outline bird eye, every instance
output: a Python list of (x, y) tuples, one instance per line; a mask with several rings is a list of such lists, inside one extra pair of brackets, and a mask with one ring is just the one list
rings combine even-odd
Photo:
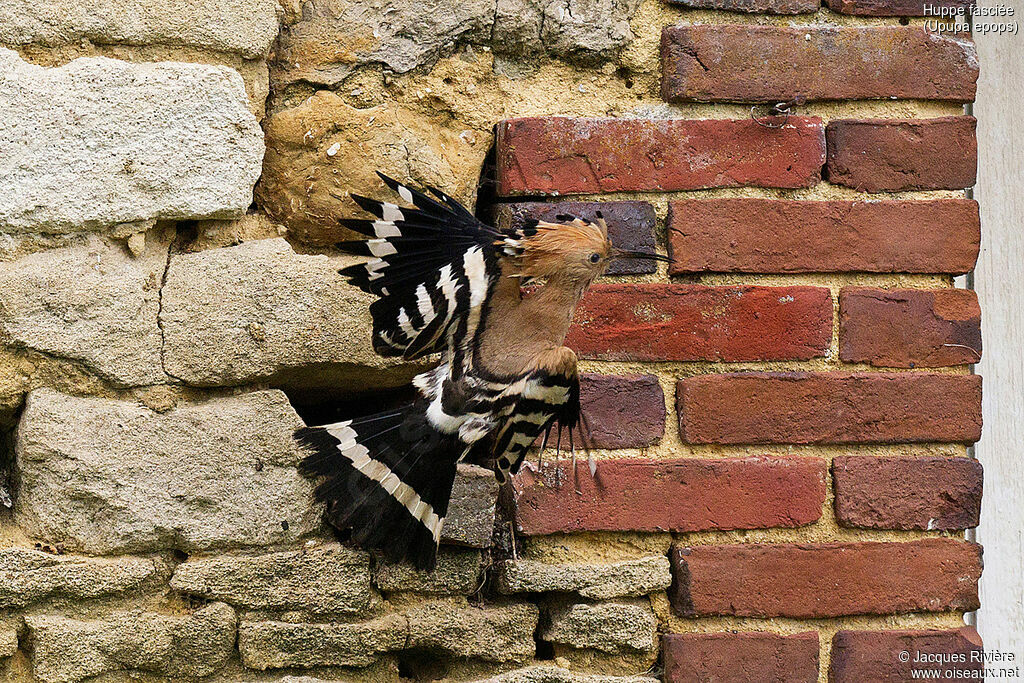
[(595, 252), (590, 255), (589, 260), (590, 262), (595, 264), (599, 262), (601, 258), (599, 253)]

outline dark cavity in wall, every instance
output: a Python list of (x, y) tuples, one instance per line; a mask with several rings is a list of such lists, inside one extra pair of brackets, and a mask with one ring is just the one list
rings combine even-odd
[(396, 388), (371, 390), (339, 395), (332, 392), (309, 391), (286, 388), (284, 390), (296, 412), (309, 425), (327, 424), (394, 409), (410, 402), (415, 398), (415, 390), (410, 384)]

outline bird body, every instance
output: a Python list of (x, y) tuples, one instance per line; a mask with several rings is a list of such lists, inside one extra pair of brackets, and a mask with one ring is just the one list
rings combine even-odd
[[(557, 422), (560, 430), (574, 428), (579, 418), (579, 383), (576, 354), (563, 345), (576, 306), (589, 286), (616, 256), (663, 259), (657, 255), (613, 250), (603, 219), (594, 222), (563, 215), (564, 223), (533, 222), (520, 229), (500, 231), (482, 223), (446, 194), (430, 189), (436, 200), (382, 175), (381, 179), (415, 209), (353, 196), (377, 220), (344, 220), (342, 224), (367, 236), (367, 240), (341, 243), (340, 248), (371, 257), (369, 262), (341, 270), (353, 284), (380, 297), (371, 306), (374, 349), (381, 355), (413, 359), (439, 351), (440, 363), (412, 380), (418, 397), (399, 409), (328, 425), (299, 429), (295, 437), (308, 451), (299, 469), (308, 476), (320, 478), (315, 495), (327, 504), (327, 518), (336, 528), (352, 530), (352, 540), (363, 547), (381, 549), (393, 560), (410, 559), (420, 568), (432, 568), (459, 461), (490, 462), (500, 484), (517, 471), (531, 444)], [(539, 283), (524, 294), (523, 283)]]

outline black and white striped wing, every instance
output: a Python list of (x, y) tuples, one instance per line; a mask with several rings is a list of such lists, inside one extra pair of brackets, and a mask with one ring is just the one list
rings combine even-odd
[(495, 475), (499, 483), (505, 483), (511, 475), (518, 471), (530, 447), (542, 433), (552, 428), (554, 422), (558, 422), (559, 433), (565, 429), (572, 430), (578, 425), (580, 411), (580, 391), (578, 375), (553, 374), (542, 370), (536, 370), (521, 381), (521, 388), (518, 399), (498, 435), (495, 442)]
[(384, 182), (415, 209), (352, 195), (353, 199), (363, 208), (376, 216), (376, 220), (341, 220), (342, 225), (371, 238), (366, 240), (339, 243), (339, 248), (371, 257), (370, 261), (340, 270), (358, 288), (382, 297), (370, 305), (373, 322), (373, 347), (378, 354), (412, 359), (446, 349), (454, 352), (458, 343), (469, 343), (477, 331), (482, 309), (499, 274), (499, 257), (495, 243), (502, 238), (502, 233), (482, 223), (450, 196), (431, 188), (436, 200), (378, 173)]

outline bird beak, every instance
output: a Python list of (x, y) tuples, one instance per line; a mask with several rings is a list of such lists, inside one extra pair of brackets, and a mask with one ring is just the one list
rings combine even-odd
[(669, 263), (674, 263), (673, 259), (667, 256), (655, 253), (619, 249), (615, 249), (613, 253), (613, 259), (623, 258), (658, 261)]

